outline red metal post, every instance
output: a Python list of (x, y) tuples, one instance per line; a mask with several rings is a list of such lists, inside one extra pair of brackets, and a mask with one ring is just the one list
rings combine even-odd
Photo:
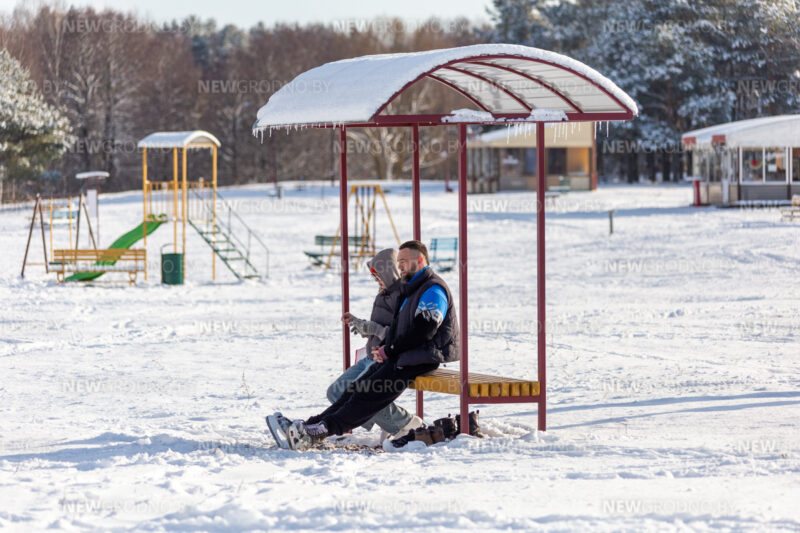
[(445, 192), (451, 192), (453, 191), (450, 185), (450, 142), (449, 130), (447, 126), (444, 127), (445, 133), (445, 144), (446, 148), (445, 169)]
[(459, 234), (458, 249), (459, 265), (459, 316), (461, 353), (460, 372), (461, 389), (460, 398), (461, 432), (469, 433), (468, 415), (469, 411), (468, 395), (469, 391), (468, 382), (468, 295), (467, 272), (467, 162), (466, 146), (467, 137), (465, 124), (458, 125), (459, 173), (458, 200)]
[(271, 175), (272, 181), (274, 186), (277, 187), (277, 146), (279, 135), (275, 135), (270, 137), (269, 145), (271, 148)]
[[(419, 126), (415, 124), (412, 127), (412, 191), (413, 216), (413, 238), (416, 240), (421, 240), (420, 207), (420, 176), (419, 153)], [(423, 390), (417, 390), (416, 395), (416, 413), (418, 417), (423, 418), (424, 408)]]
[(546, 341), (545, 320), (546, 316), (545, 267), (545, 189), (546, 185), (545, 166), (545, 154), (544, 123), (538, 121), (536, 125), (537, 131), (537, 299), (538, 321), (538, 379), (540, 387), (538, 407), (538, 428), (541, 432), (546, 430)]
[[(349, 246), (348, 223), (348, 202), (346, 139), (346, 127), (341, 127), (339, 131), (340, 173), (340, 214), (341, 240), (340, 244), (342, 303), (342, 314), (349, 312)], [(345, 371), (350, 365), (350, 340), (348, 325), (342, 324), (343, 340), (343, 365)]]
[(415, 124), (412, 127), (412, 178), (413, 204), (413, 238), (416, 240), (421, 240), (420, 211), (420, 173), (419, 150), (419, 126)]

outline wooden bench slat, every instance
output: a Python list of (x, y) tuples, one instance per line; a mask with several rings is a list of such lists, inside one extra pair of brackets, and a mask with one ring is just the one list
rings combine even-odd
[[(513, 378), (503, 377), (469, 372), (469, 381), (474, 382), (478, 381), (483, 382), (496, 382), (519, 383), (529, 383), (532, 381)], [(460, 380), (460, 372), (456, 370), (444, 369), (438, 369), (423, 377), (437, 377), (455, 379)]]
[[(533, 396), (539, 394), (539, 383), (535, 381), (523, 380), (512, 378), (482, 374), (470, 373), (468, 379), (470, 397), (499, 397), (522, 396)], [(450, 394), (461, 394), (460, 372), (455, 370), (438, 369), (429, 374), (417, 377), (410, 388), (417, 390)]]
[(79, 274), (90, 274), (112, 272), (128, 272), (130, 284), (134, 283), (137, 272), (145, 272), (146, 260), (146, 250), (138, 248), (131, 249), (125, 248), (117, 249), (53, 249), (53, 263), (57, 263), (56, 273), (60, 282), (65, 281), (66, 273)]
[[(315, 244), (322, 246), (332, 246), (336, 240), (337, 245), (341, 243), (342, 239), (341, 237), (332, 236), (324, 235), (315, 235)], [(360, 244), (365, 238), (364, 236), (354, 235), (348, 236), (348, 240), (352, 246)]]

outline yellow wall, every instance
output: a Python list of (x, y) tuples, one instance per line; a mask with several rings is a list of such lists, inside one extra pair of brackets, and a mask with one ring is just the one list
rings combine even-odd
[(567, 174), (577, 174), (588, 175), (590, 167), (589, 154), (589, 148), (569, 148), (566, 153), (567, 161)]

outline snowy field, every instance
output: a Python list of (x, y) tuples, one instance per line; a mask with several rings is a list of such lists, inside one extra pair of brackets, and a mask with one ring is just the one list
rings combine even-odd
[[(333, 187), (316, 185), (300, 190), (289, 184), (281, 201), (268, 196), (269, 186), (252, 186), (224, 191), (271, 248), (270, 279), (239, 284), (225, 271), (211, 284), (211, 253), (197, 235), (188, 233), (186, 285), (161, 286), (157, 250), (172, 238), (172, 229), (160, 228), (149, 241), (149, 280), (136, 285), (60, 286), (39, 267), (19, 279), (29, 212), (0, 210), (0, 341), (0, 529), (9, 531), (62, 530), (224, 531), (279, 530), (442, 531), (446, 530), (607, 531), (798, 531), (800, 527), (800, 268), (800, 225), (781, 222), (778, 210), (694, 209), (689, 187), (609, 186), (592, 193), (570, 193), (560, 198), (547, 215), (549, 431), (536, 432), (536, 405), (484, 406), (480, 414), (488, 439), (459, 437), (456, 441), (406, 453), (276, 450), (262, 417), (278, 409), (295, 418), (312, 415), (326, 406), (325, 389), (341, 369), (340, 289), (337, 273), (310, 268), (302, 250), (314, 250), (313, 235), (336, 231), (338, 195)], [(535, 237), (534, 192), (470, 196), (470, 367), (472, 371), (535, 378)], [(441, 182), (423, 184), (423, 240), (457, 235), (456, 195), (443, 193)], [(101, 244), (105, 245), (141, 221), (140, 192), (101, 196)], [(393, 183), (388, 200), (402, 239), (412, 234), (408, 182)], [(362, 271), (352, 276), (353, 312), (366, 316), (376, 287)], [(426, 395), (427, 420), (456, 412), (456, 396)], [(392, 246), (391, 229), (379, 211), (378, 241)], [(613, 235), (608, 234), (607, 209), (616, 209)], [(378, 436), (358, 430), (352, 438), (367, 443)], [(400, 402), (412, 409), (413, 393), (405, 393)], [(32, 254), (37, 260), (41, 252), (35, 233)], [(457, 275), (444, 275), (455, 290)]]

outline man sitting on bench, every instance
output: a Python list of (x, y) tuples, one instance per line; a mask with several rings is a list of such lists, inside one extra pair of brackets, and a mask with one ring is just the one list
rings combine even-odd
[(460, 357), (459, 327), (451, 293), (446, 283), (430, 268), (427, 249), (420, 241), (412, 240), (401, 244), (398, 254), (398, 267), (405, 283), (401, 289), (401, 304), (396, 310), (383, 344), (372, 349), (376, 364), (371, 365), (334, 404), (321, 413), (307, 419), (294, 421), (285, 431), (291, 449), (304, 449), (332, 434), (341, 435), (367, 422), (378, 412), (396, 400), (413, 382), (416, 377), (435, 370), (441, 363), (457, 361)]

